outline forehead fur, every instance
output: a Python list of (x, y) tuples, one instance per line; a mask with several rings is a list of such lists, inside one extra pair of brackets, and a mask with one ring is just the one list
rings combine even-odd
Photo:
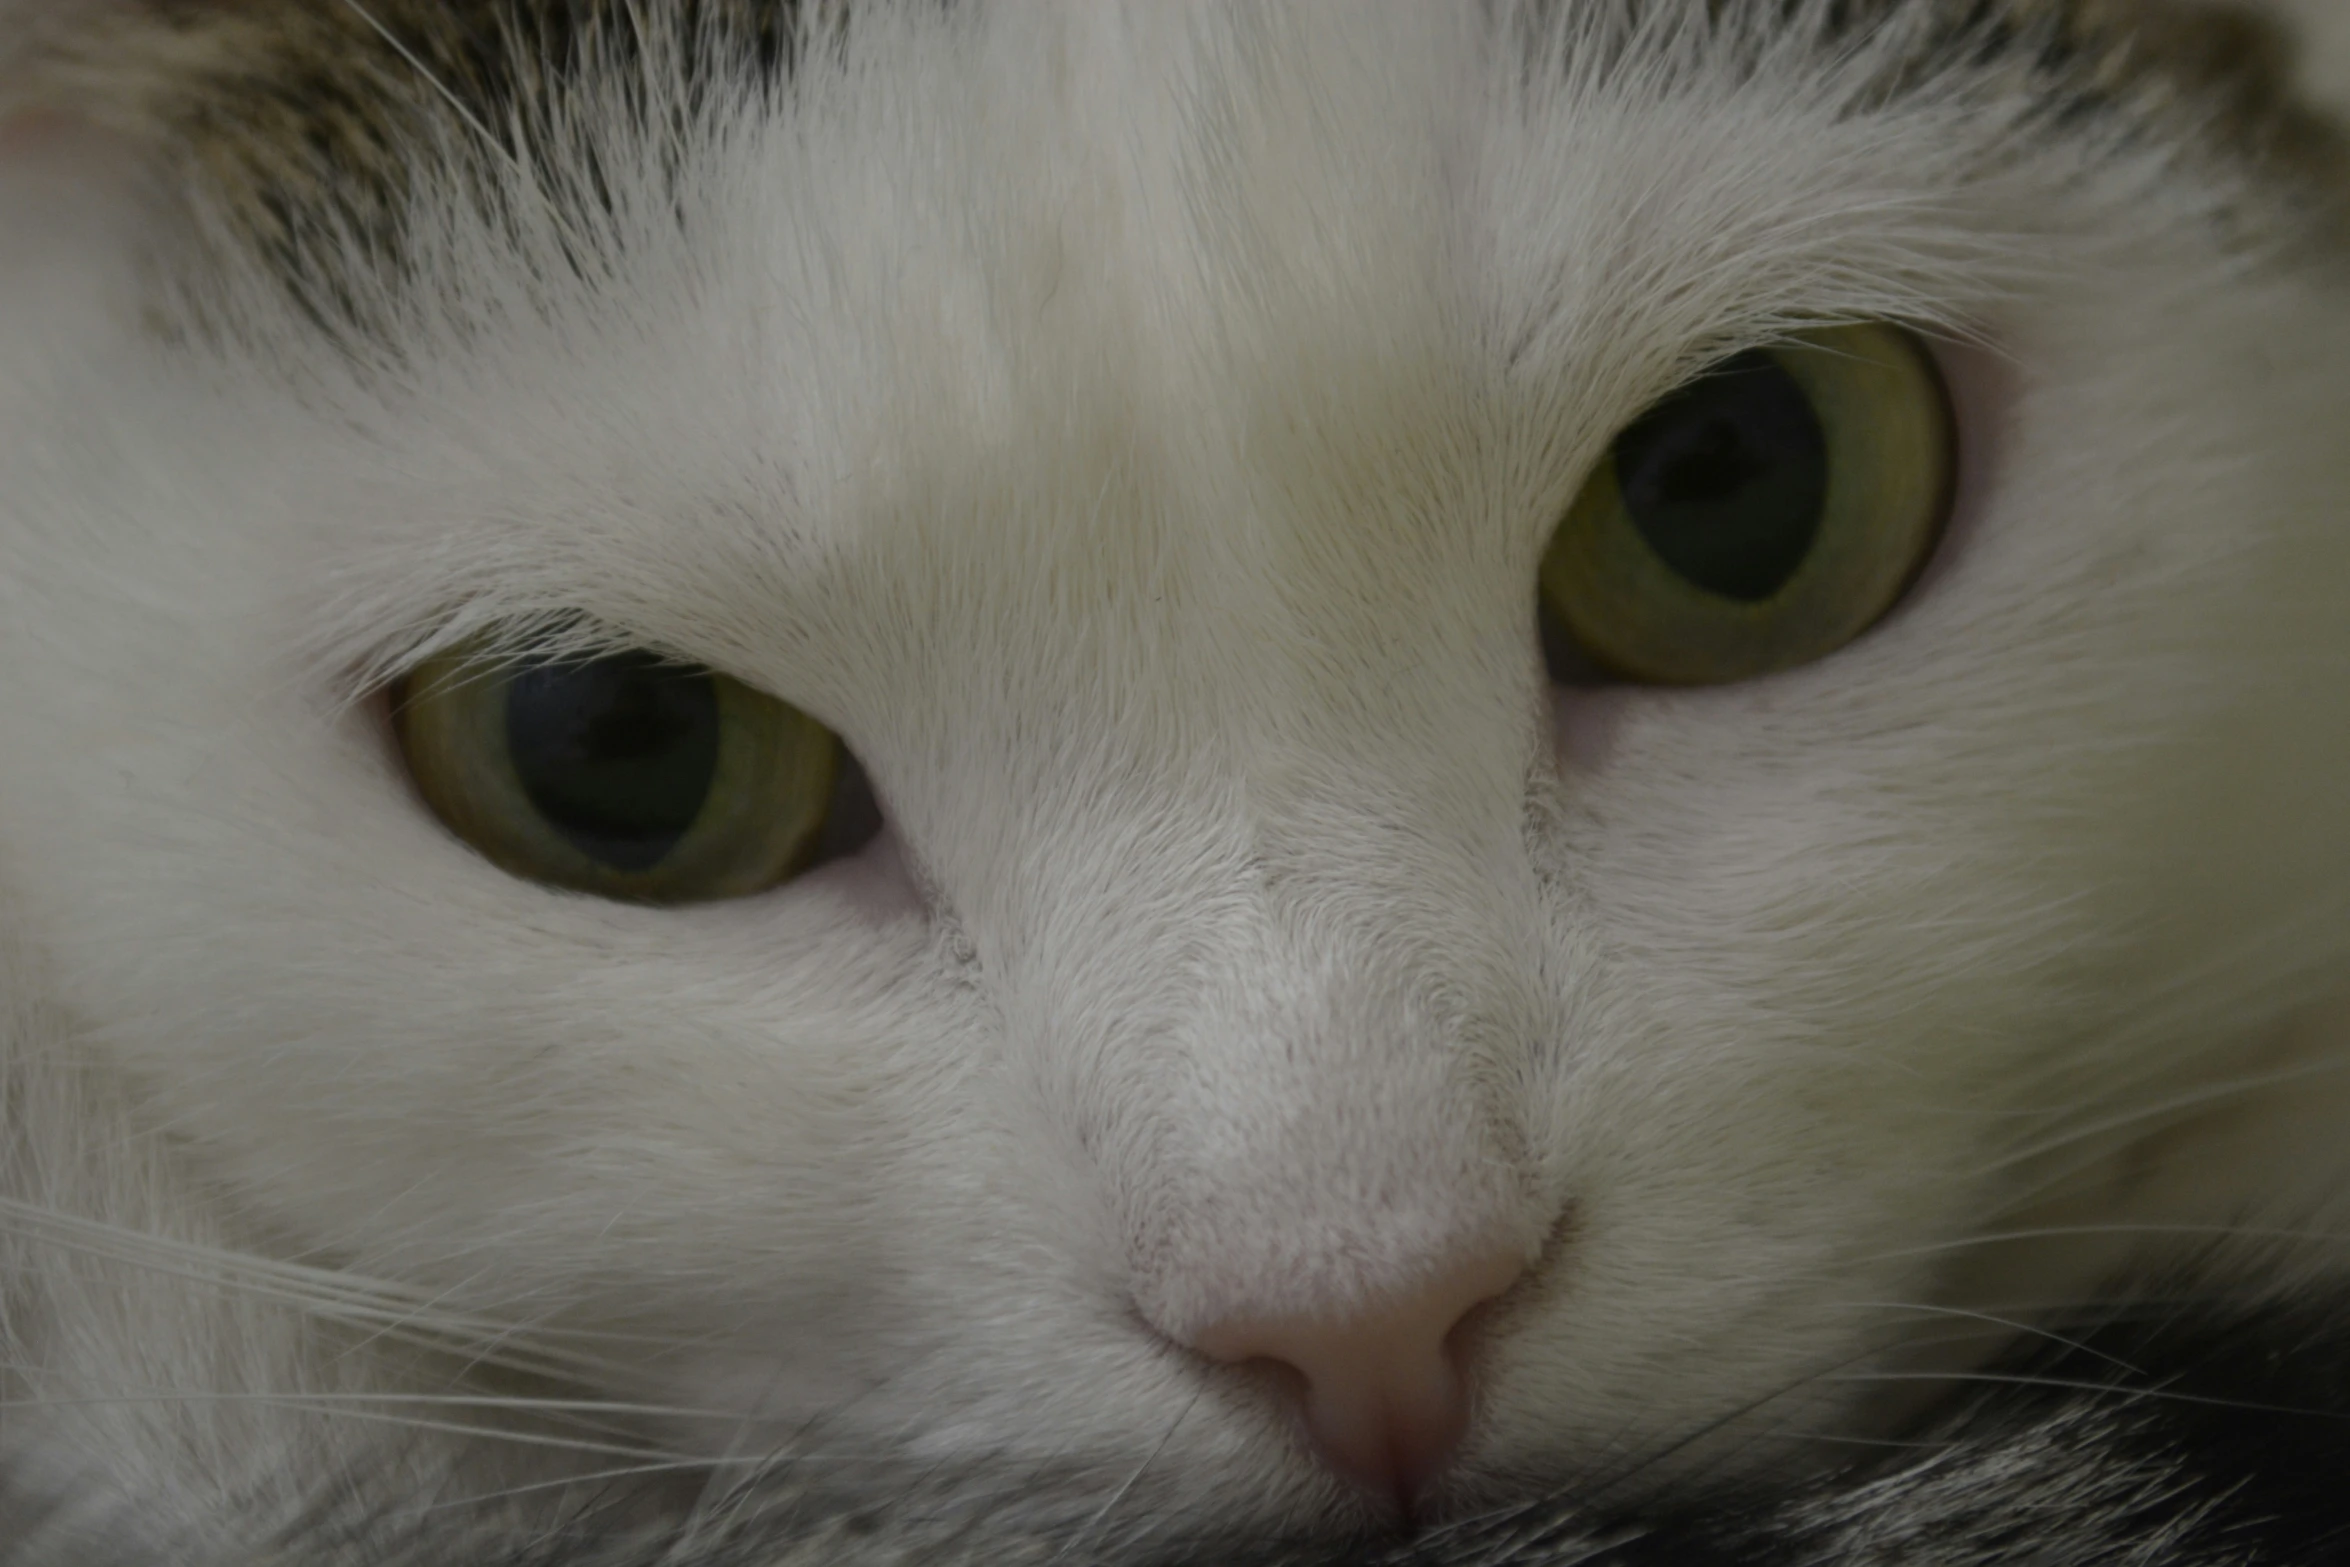
[(449, 183), (485, 195), (482, 173), (561, 164), (568, 121), (585, 106), (669, 113), (721, 81), (753, 88), (781, 80), (796, 50), (804, 18), (798, 0), (522, 0), (108, 0), (37, 29), (29, 98), (91, 115), (159, 150), (167, 176), (225, 217), (233, 237), (310, 295), (355, 257), (396, 255), (418, 199)]
[[(261, 255), (312, 304), (342, 315), (352, 299), (351, 268), (400, 257), (421, 197), (461, 190), (492, 205), (512, 199), (516, 172), (591, 228), (602, 190), (590, 162), (616, 115), (643, 131), (692, 126), (710, 98), (780, 90), (816, 35), (855, 24), (857, 7), (784, 0), (683, 0), (651, 7), (634, 0), (107, 0), (37, 29), (31, 91), (138, 132), (167, 160), (167, 175), (225, 217), (233, 245)], [(2333, 138), (2289, 99), (2277, 40), (2240, 11), (2155, 0), (1540, 0), (1497, 8), (1530, 58), (1554, 57), (1586, 82), (1604, 74), (1734, 73), (1794, 49), (1842, 64), (1869, 62), (1850, 108), (1861, 114), (1962, 89), (1998, 94), (2048, 134), (2085, 133), (2109, 146), (2159, 144), (2233, 168), (2266, 197), (2256, 227), (2333, 211), (2340, 162)]]

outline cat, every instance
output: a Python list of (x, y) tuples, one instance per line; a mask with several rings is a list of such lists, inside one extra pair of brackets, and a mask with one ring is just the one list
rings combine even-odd
[(2152, 0), (1581, 0), (1257, 6), (704, 0), (10, 0), (0, 8), (0, 1339), (0, 1562), (1440, 1561), (2240, 1560), (2345, 1523), (2236, 1449), (2262, 1431), (2338, 1465), (2350, 1168), (2350, 668), (2350, 286), (2339, 147), (2245, 16)]

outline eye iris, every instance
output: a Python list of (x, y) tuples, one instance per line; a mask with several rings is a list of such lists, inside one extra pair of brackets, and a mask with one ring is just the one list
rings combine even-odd
[(580, 663), (529, 668), (511, 679), (506, 700), (507, 740), (516, 774), (531, 805), (572, 844), (602, 863), (627, 873), (649, 869), (673, 850), (702, 811), (716, 778), (720, 732), (719, 702), (713, 677), (640, 653), (627, 653)]
[(1665, 563), (1693, 585), (1736, 602), (1761, 602), (1774, 596), (1798, 571), (1817, 541), (1827, 501), (1829, 458), (1822, 424), (1803, 388), (1765, 352), (1745, 352), (1655, 407), (1617, 438), (1613, 454), (1625, 509), (1639, 534)]

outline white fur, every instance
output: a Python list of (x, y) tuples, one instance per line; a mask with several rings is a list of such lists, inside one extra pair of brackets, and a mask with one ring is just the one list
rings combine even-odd
[[(2330, 1264), (2345, 1215), (2345, 1028), (2327, 1012), (2348, 947), (2350, 303), (2335, 272), (2223, 241), (2228, 175), (2018, 121), (2024, 106), (1962, 85), (1854, 112), (1851, 80), (1790, 49), (1743, 81), (1684, 39), (1621, 71), (1535, 70), (1462, 7), (1181, 8), (1135, 5), (868, 11), (772, 117), (724, 104), (696, 122), (683, 239), (629, 144), (600, 276), (552, 261), (577, 228), (544, 214), (516, 246), (451, 204), (437, 213), (397, 364), (355, 374), (246, 282), (247, 348), (157, 332), (137, 254), (180, 230), (22, 153), (0, 196), (0, 883), (12, 932), (5, 1442), (76, 1492), (206, 1509), (294, 1449), (326, 1466), (440, 1406), (304, 1416), (250, 1395), (465, 1392), (423, 1355), (489, 1344), (668, 1414), (609, 1436), (623, 1467), (646, 1446), (1014, 1476), (1067, 1472), (1081, 1514), (1135, 1474), (1162, 1512), (1305, 1522), (1355, 1505), (1301, 1450), (1268, 1389), (1166, 1342), (1218, 1313), (1341, 1309), (1482, 1236), (1541, 1252), (1537, 1279), (1488, 1325), (1458, 1506), (1555, 1479), (1601, 1487), (1656, 1456), (1769, 1466), (1872, 1421), (1871, 1406), (1967, 1311), (2011, 1318), (2242, 1231), (2276, 1267)], [(1695, 692), (1546, 688), (1528, 614), (1545, 535), (1617, 428), (1707, 360), (1818, 318), (1898, 318), (1943, 332), (1971, 453), (1954, 536), (1899, 614), (1847, 651), (1784, 677)], [(404, 784), (369, 686), (429, 642), (563, 611), (727, 669), (835, 725), (873, 774), (892, 826), (865, 855), (761, 898), (652, 911), (523, 884), (450, 839)]]

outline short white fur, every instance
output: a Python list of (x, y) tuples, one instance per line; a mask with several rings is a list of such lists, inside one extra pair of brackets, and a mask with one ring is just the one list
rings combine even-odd
[[(1964, 1312), (2013, 1319), (2225, 1242), (2287, 1274), (2337, 1262), (2345, 1213), (2350, 724), (2350, 299), (2336, 270), (2225, 241), (2226, 174), (2042, 128), (1965, 80), (1855, 112), (1864, 69), (1787, 47), (1743, 79), (1691, 32), (1606, 75), (1579, 65), (1572, 11), (1539, 69), (1463, 8), (1054, 6), (872, 7), (778, 107), (702, 106), (680, 228), (624, 134), (581, 116), (622, 180), (589, 277), (554, 263), (578, 218), (496, 233), (454, 198), (432, 213), (396, 355), (358, 370), (318, 343), (263, 277), (220, 279), (238, 346), (157, 330), (152, 253), (197, 220), (109, 180), (114, 150), (63, 132), (0, 143), (0, 898), (9, 928), (1, 1460), (192, 1517), (285, 1460), (362, 1463), (450, 1409), (362, 1396), (458, 1396), (425, 1349), (528, 1360), (664, 1414), (615, 1426), (590, 1468), (717, 1453), (971, 1472), (984, 1487), (1065, 1471), (1080, 1515), (1134, 1477), (1162, 1515), (1312, 1521), (1356, 1506), (1295, 1444), (1277, 1399), (1167, 1342), (1219, 1312), (1333, 1309), (1405, 1283), (1465, 1236), (1501, 1237), (1541, 1261), (1487, 1333), (1459, 1503), (1689, 1461), (1783, 1464), (1849, 1434)], [(1529, 623), (1535, 563), (1562, 507), (1623, 422), (1711, 359), (1819, 319), (1897, 319), (1938, 334), (1962, 407), (1969, 461), (1954, 534), (1911, 600), (1858, 645), (1791, 675), (1706, 691), (1550, 689)], [(836, 726), (872, 772), (891, 826), (866, 854), (757, 899), (656, 911), (526, 885), (453, 840), (413, 798), (382, 728), (380, 682), (428, 645), (565, 616), (721, 667)]]

